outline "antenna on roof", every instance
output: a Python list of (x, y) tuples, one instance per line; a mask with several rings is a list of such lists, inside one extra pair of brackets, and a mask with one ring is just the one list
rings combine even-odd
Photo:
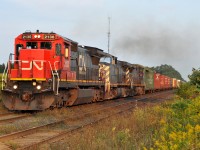
[(108, 34), (107, 32), (108, 36), (108, 52), (109, 54), (110, 46), (110, 23), (111, 17), (108, 17)]

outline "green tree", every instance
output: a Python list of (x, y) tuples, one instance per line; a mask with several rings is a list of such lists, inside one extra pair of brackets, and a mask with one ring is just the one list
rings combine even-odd
[(198, 91), (195, 85), (193, 85), (189, 82), (185, 82), (187, 83), (183, 83), (180, 85), (180, 89), (179, 87), (177, 91), (177, 95), (178, 95), (183, 98), (186, 99), (188, 99), (196, 97), (198, 93)]
[(179, 72), (176, 70), (170, 65), (164, 64), (166, 65), (164, 65), (153, 67), (151, 68), (154, 70), (158, 73), (160, 73), (164, 75), (168, 76), (172, 78), (180, 79), (180, 80), (184, 81), (184, 80)]
[(198, 89), (199, 87), (200, 89), (200, 69), (196, 69), (194, 68), (193, 67), (192, 74), (187, 77), (189, 78), (192, 85), (196, 85)]
[(5, 66), (4, 62), (3, 64), (0, 64), (0, 73), (3, 73)]

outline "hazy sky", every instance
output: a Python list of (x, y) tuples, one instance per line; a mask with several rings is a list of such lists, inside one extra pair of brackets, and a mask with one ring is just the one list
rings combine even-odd
[(78, 42), (82, 45), (87, 45), (97, 47), (107, 51), (108, 16), (111, 16), (111, 35), (110, 52), (115, 55), (121, 60), (125, 60), (132, 63), (136, 63), (151, 67), (163, 64), (167, 64), (171, 65), (182, 74), (182, 76), (187, 80), (187, 75), (191, 73), (192, 67), (196, 68), (200, 68), (200, 20), (199, 16), (200, 12), (200, 0), (128, 0), (124, 1), (110, 0), (33, 0), (1, 0), (0, 9), (0, 63), (6, 62), (8, 58), (9, 53), (12, 53), (14, 48), (14, 38), (27, 30), (35, 31), (38, 29), (42, 32), (49, 32), (53, 31), (57, 33), (72, 39)]

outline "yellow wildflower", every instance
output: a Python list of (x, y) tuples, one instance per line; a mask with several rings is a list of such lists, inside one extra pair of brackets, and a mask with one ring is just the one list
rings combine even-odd
[(174, 144), (173, 149), (176, 150), (178, 147), (178, 145)]
[(193, 127), (189, 124), (187, 124), (186, 129), (188, 130)]
[(196, 125), (195, 128), (195, 132), (198, 132), (196, 133), (200, 132), (200, 125)]
[(158, 141), (156, 139), (155, 144), (157, 146), (159, 146), (160, 145)]
[(185, 139), (187, 134), (184, 132), (182, 134), (183, 139)]
[(113, 127), (112, 130), (113, 133), (116, 129), (116, 127)]
[(143, 150), (147, 150), (147, 148), (145, 147), (143, 147)]
[(163, 119), (161, 119), (160, 122), (160, 124), (165, 124), (167, 122)]
[(126, 127), (125, 132), (126, 134), (130, 132), (131, 131), (127, 128)]
[(178, 139), (177, 138), (177, 136), (175, 132), (173, 132), (169, 134), (169, 138), (173, 139), (174, 140)]
[(161, 136), (162, 141), (164, 142), (165, 141), (165, 137), (163, 136)]

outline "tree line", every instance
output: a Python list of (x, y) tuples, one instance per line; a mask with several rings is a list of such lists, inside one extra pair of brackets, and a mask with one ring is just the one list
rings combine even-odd
[(4, 64), (0, 64), (0, 73), (4, 73), (3, 72), (5, 68), (5, 64), (3, 63)]
[(198, 88), (200, 89), (200, 68), (198, 69), (193, 68), (192, 70), (192, 74), (190, 75), (188, 75), (189, 80), (190, 78), (190, 82), (193, 86), (194, 85)]
[(166, 65), (164, 65), (153, 67), (151, 68), (154, 70), (158, 73), (160, 73), (164, 75), (168, 76), (172, 78), (174, 78), (184, 81), (186, 81), (182, 78), (181, 74), (170, 65), (164, 64)]

